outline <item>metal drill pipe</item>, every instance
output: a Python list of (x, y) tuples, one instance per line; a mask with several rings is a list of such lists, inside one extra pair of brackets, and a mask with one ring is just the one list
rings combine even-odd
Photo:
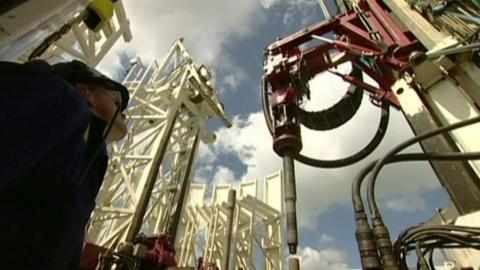
[(299, 260), (298, 258), (289, 258), (288, 261), (288, 266), (289, 264), (288, 270), (298, 270), (300, 269), (300, 265)]
[(179, 185), (180, 186), (174, 199), (178, 204), (175, 208), (173, 213), (169, 213), (173, 215), (171, 221), (167, 226), (167, 233), (171, 238), (172, 243), (174, 244), (176, 240), (177, 232), (180, 222), (181, 216), (184, 206), (187, 195), (190, 185), (190, 178), (193, 165), (199, 140), (199, 127), (195, 132), (195, 136), (193, 140), (190, 152), (188, 154), (188, 164), (190, 164), (183, 175)]
[(289, 247), (289, 254), (296, 254), (298, 242), (297, 226), (296, 209), (296, 188), (295, 177), (294, 164), (293, 153), (287, 151), (283, 156), (284, 189), (285, 195), (286, 216), (287, 228), (287, 243)]
[(227, 227), (225, 228), (226, 232), (226, 234), (224, 246), (224, 259), (222, 262), (222, 270), (228, 270), (229, 268), (229, 264), (231, 245), (232, 241), (233, 223), (235, 209), (236, 197), (236, 192), (233, 188), (229, 192), (228, 196), (227, 211)]

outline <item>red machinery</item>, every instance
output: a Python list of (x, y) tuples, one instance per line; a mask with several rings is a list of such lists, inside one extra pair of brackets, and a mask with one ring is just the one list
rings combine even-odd
[(158, 270), (167, 269), (167, 267), (176, 266), (177, 264), (175, 258), (175, 250), (168, 236), (164, 235), (161, 235), (157, 237), (150, 237), (146, 238), (142, 237), (138, 238), (134, 245), (126, 245), (119, 247), (119, 252), (113, 252), (104, 248), (87, 242), (84, 248), (84, 252), (81, 267), (82, 270), (91, 270), (96, 269), (100, 270), (105, 269), (112, 269), (112, 265), (116, 265), (116, 269)]
[[(386, 100), (392, 105), (399, 108), (398, 101), (388, 92), (395, 79), (394, 72), (401, 72), (409, 67), (409, 54), (416, 50), (422, 50), (422, 46), (411, 33), (403, 31), (392, 19), (380, 0), (360, 1), (357, 9), (345, 13), (326, 21), (313, 25), (285, 38), (281, 38), (269, 46), (266, 51), (265, 78), (272, 88), (272, 92), (291, 86), (298, 91), (300, 100), (303, 96), (308, 96), (308, 87), (306, 83), (317, 74), (328, 70), (342, 63), (351, 62), (356, 68), (360, 69), (376, 81), (380, 87), (372, 86), (352, 76), (335, 73), (340, 76), (346, 81), (371, 93), (376, 100)], [(301, 51), (302, 46), (315, 39), (323, 41), (323, 44)], [(340, 58), (333, 61), (330, 52), (334, 50), (344, 53)], [(335, 37), (335, 39), (326, 38), (325, 35)]]
[[(327, 168), (345, 166), (358, 161), (370, 154), (378, 145), (382, 139), (388, 124), (388, 106), (400, 107), (399, 102), (389, 90), (401, 73), (409, 68), (410, 61), (414, 60), (414, 52), (423, 51), (423, 47), (412, 34), (401, 29), (394, 21), (390, 15), (387, 7), (379, 0), (361, 1), (344, 13), (329, 20), (313, 25), (284, 38), (280, 38), (266, 49), (265, 56), (263, 91), (263, 106), (268, 127), (274, 139), (273, 147), (276, 153), (283, 157), (285, 176), (285, 197), (287, 221), (287, 241), (292, 255), (296, 253), (297, 240), (295, 203), (296, 199), (293, 159), (297, 160), (308, 165)], [(302, 145), (300, 131), (300, 124), (315, 130), (326, 130), (338, 127), (353, 117), (361, 102), (363, 90), (369, 93), (374, 104), (382, 103), (382, 118), (376, 134), (372, 140), (364, 149), (349, 157), (336, 160), (320, 160), (300, 155)], [(308, 81), (318, 74), (326, 71), (335, 74), (356, 88), (348, 92), (341, 101), (330, 108), (319, 112), (306, 112), (297, 105), (311, 96)], [(330, 69), (347, 62), (351, 62), (353, 70), (351, 74), (341, 74)], [(361, 79), (364, 72), (378, 83), (378, 87), (367, 83)]]

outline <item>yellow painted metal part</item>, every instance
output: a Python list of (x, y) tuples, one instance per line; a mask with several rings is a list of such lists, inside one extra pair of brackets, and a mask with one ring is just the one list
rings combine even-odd
[(92, 12), (98, 17), (98, 21), (93, 26), (89, 26), (93, 31), (97, 32), (113, 17), (114, 11), (114, 3), (110, 0), (92, 0), (88, 5), (89, 12)]

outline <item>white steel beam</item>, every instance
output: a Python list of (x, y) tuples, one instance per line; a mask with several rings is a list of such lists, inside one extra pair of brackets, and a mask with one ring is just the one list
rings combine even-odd
[[(430, 163), (440, 182), (449, 194), (457, 210), (461, 213), (469, 213), (478, 209), (480, 201), (478, 182), (478, 177), (467, 164), (457, 161), (446, 162), (436, 161), (431, 161)], [(396, 96), (400, 103), (404, 114), (415, 134), (422, 134), (440, 127), (436, 121), (442, 115), (436, 115), (424, 101), (430, 99), (425, 92), (418, 92), (411, 86), (414, 82), (411, 76), (405, 73), (402, 79), (399, 79), (392, 87), (392, 91)], [(445, 136), (440, 135), (421, 142), (420, 145), (425, 152), (454, 152), (456, 149)]]

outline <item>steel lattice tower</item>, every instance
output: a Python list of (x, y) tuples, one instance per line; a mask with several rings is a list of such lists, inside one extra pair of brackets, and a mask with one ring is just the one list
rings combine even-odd
[(196, 65), (183, 45), (181, 39), (174, 43), (163, 61), (159, 64), (154, 60), (147, 68), (138, 60), (129, 71), (123, 83), (128, 87), (131, 95), (131, 101), (126, 111), (130, 134), (123, 140), (112, 145), (108, 170), (103, 185), (97, 198), (97, 204), (90, 221), (86, 237), (87, 241), (105, 247), (114, 247), (120, 242), (133, 240), (139, 230), (147, 235), (157, 235), (161, 233), (175, 235), (182, 203), (189, 185), (190, 176), (199, 140), (209, 143), (214, 141), (214, 136), (203, 129), (203, 125), (208, 118), (219, 117), (227, 126), (231, 125), (218, 98), (216, 90), (209, 85), (210, 76), (205, 67)]

